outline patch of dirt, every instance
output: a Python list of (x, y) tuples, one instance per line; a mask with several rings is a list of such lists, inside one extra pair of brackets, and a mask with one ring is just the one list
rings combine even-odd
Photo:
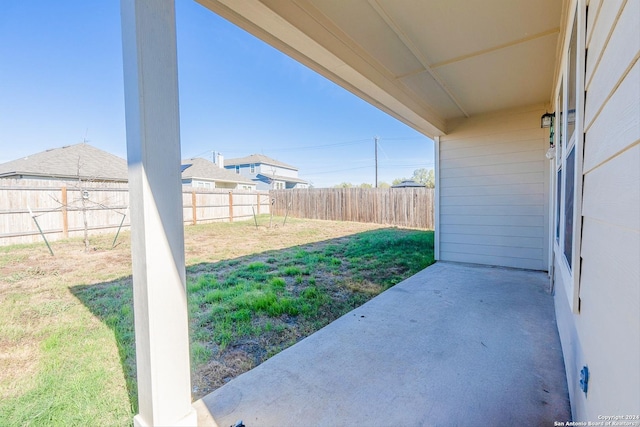
[(200, 367), (192, 376), (192, 395), (195, 400), (199, 399), (225, 384), (232, 379), (256, 366), (253, 359), (252, 355), (239, 349), (226, 351), (220, 356), (214, 359), (207, 364)]
[(261, 333), (258, 337), (247, 338), (215, 354), (209, 362), (195, 370), (192, 374), (192, 397), (195, 401), (214, 391), (236, 377), (252, 369), (265, 361), (274, 354), (292, 345), (307, 336), (310, 331), (304, 330), (303, 326), (289, 316), (284, 315), (278, 319), (262, 317), (257, 317), (253, 322), (254, 326), (262, 325), (267, 321), (274, 324), (274, 331)]

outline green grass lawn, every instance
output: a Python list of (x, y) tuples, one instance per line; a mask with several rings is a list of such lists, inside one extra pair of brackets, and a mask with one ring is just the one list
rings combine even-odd
[[(186, 227), (187, 285), (190, 320), (193, 396), (200, 397), (315, 331), (393, 285), (433, 263), (433, 232), (381, 227), (374, 225), (301, 220), (289, 220), (284, 228), (254, 230), (253, 223), (213, 224)], [(40, 246), (0, 248), (0, 355), (1, 367), (10, 371), (0, 374), (0, 425), (128, 425), (137, 409), (131, 279), (126, 233), (123, 244), (112, 250), (103, 248), (98, 238), (96, 252), (88, 255), (74, 249), (80, 242), (55, 243), (54, 248), (60, 259), (50, 260)]]

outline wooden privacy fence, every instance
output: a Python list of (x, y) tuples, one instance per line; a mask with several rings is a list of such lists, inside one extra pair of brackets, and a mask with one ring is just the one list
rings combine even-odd
[(376, 223), (424, 229), (434, 229), (434, 190), (427, 188), (391, 188), (387, 189), (345, 188), (315, 189), (270, 190), (270, 196), (274, 200), (273, 210), (276, 215), (287, 215), (299, 218)]
[[(38, 225), (49, 241), (72, 237), (81, 237), (84, 232), (84, 218), (85, 214), (89, 234), (104, 232), (115, 232), (120, 228), (129, 229), (129, 195), (127, 183), (114, 183), (94, 182), (78, 183), (47, 180), (23, 180), (5, 179), (0, 181), (0, 246), (5, 245), (42, 241)], [(227, 189), (217, 189), (209, 190), (183, 187), (183, 217), (185, 224), (191, 224), (249, 219), (255, 214), (269, 213), (270, 204), (268, 192), (231, 191)]]
[(233, 191), (222, 189), (214, 189), (210, 190), (186, 188), (183, 191), (183, 218), (185, 223), (191, 224), (228, 221), (231, 222), (235, 220), (244, 220), (252, 218), (254, 214), (257, 215), (270, 212), (269, 194), (266, 192), (239, 190)]

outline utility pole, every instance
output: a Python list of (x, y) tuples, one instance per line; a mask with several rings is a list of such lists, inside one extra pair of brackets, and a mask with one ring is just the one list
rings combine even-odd
[(378, 139), (380, 139), (376, 136), (375, 138), (374, 136), (375, 154), (375, 188), (378, 188)]

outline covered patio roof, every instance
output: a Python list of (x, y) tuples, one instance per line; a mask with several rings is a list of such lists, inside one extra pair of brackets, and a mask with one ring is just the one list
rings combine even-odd
[[(487, 0), (479, 3), (459, 0), (197, 0), (206, 7), (427, 136), (436, 138), (447, 133), (449, 121), (500, 110), (549, 102), (554, 84), (561, 21), (566, 1)], [(174, 3), (151, 0), (122, 0), (123, 55), (132, 231), (133, 276), (140, 413), (133, 419), (136, 426), (161, 424), (194, 425), (196, 416), (190, 401), (188, 334), (180, 176), (179, 113)], [(536, 414), (541, 423), (567, 417), (562, 388), (559, 348), (544, 337), (557, 338), (549, 295), (540, 312), (527, 320), (517, 317), (511, 305), (530, 306), (507, 296), (524, 292), (519, 280), (481, 290), (475, 277), (467, 291), (456, 290), (445, 299), (445, 288), (399, 286), (378, 301), (395, 301), (387, 308), (369, 304), (361, 309), (376, 309), (363, 317), (369, 322), (388, 322), (388, 341), (384, 336), (370, 342), (384, 343), (383, 353), (371, 352), (380, 367), (403, 359), (418, 375), (411, 379), (413, 390), (433, 403), (451, 405), (446, 414), (459, 417), (456, 406), (462, 404), (468, 416), (477, 405), (486, 420), (495, 420), (498, 414), (489, 406), (505, 398), (518, 404), (500, 406), (501, 420), (514, 419), (518, 405), (529, 414)], [(213, 417), (222, 405), (228, 405), (224, 417), (238, 414), (243, 401), (252, 403), (251, 414), (273, 415), (268, 399), (248, 399), (241, 385), (240, 394), (214, 395)], [(325, 331), (294, 347), (303, 350), (302, 356), (318, 356), (308, 342), (321, 344)], [(325, 343), (323, 361), (346, 362), (339, 348)], [(293, 349), (252, 371), (257, 379), (280, 361), (295, 353)], [(278, 391), (293, 414), (301, 400), (288, 398), (299, 392), (285, 387)], [(467, 350), (477, 338), (473, 351), (451, 354), (439, 369), (437, 357), (456, 347)], [(461, 345), (446, 335), (457, 325), (468, 334)], [(348, 330), (347, 319), (335, 324), (348, 334), (377, 332), (370, 328)], [(388, 414), (365, 393), (358, 400), (381, 414)], [(434, 310), (399, 297), (405, 292), (424, 299)], [(397, 410), (412, 402), (409, 395), (404, 401), (386, 402), (384, 408)], [(291, 418), (262, 418), (265, 424), (295, 424)], [(432, 323), (431, 313), (442, 313), (452, 324)], [(413, 416), (435, 420), (420, 403)], [(327, 384), (305, 389), (307, 393), (322, 389), (327, 397), (334, 390)], [(384, 390), (388, 385), (383, 378), (372, 390)], [(354, 356), (361, 355), (352, 343), (344, 342)], [(502, 378), (508, 381), (510, 393), (504, 393)], [(553, 378), (554, 385), (547, 389), (545, 378)], [(233, 382), (236, 387), (246, 381), (244, 376)], [(497, 324), (512, 328), (494, 332)], [(371, 366), (358, 377), (364, 382)], [(352, 417), (350, 424), (368, 424)], [(527, 329), (521, 330), (512, 327), (516, 321)], [(402, 391), (403, 384), (394, 384), (395, 391)], [(464, 376), (454, 375), (459, 365)], [(532, 296), (542, 299), (539, 288)], [(485, 298), (495, 301), (485, 308)], [(415, 378), (429, 378), (426, 382), (416, 382)], [(428, 357), (410, 360), (409, 355)], [(505, 308), (513, 318), (503, 317)], [(435, 368), (425, 371), (428, 361)]]
[(490, 0), (479, 2), (460, 0), (348, 0), (267, 0), (251, 1), (229, 0), (196, 0), (206, 7), (415, 129), (430, 137), (446, 134), (448, 120), (521, 106), (546, 103), (550, 100), (555, 75), (563, 2), (552, 0), (529, 1), (523, 0)]

